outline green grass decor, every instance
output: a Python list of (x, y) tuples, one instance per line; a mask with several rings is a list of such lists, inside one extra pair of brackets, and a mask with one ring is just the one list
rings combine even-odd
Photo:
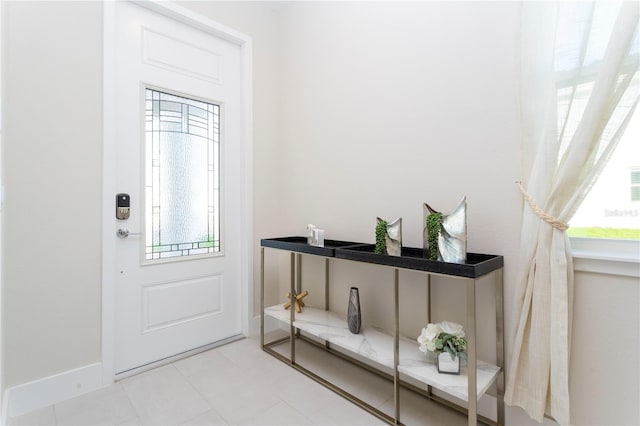
[(429, 260), (438, 260), (438, 238), (443, 220), (443, 216), (441, 212), (437, 212), (431, 214), (427, 216), (426, 222), (427, 228), (428, 238)]
[(375, 254), (386, 254), (386, 242), (387, 222), (378, 218), (377, 224), (375, 230)]

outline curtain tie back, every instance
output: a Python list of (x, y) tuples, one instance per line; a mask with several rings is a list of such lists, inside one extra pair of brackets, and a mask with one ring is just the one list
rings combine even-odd
[(535, 201), (525, 189), (521, 182), (517, 181), (520, 190), (524, 198), (535, 213), (541, 219), (548, 223), (553, 227), (561, 231), (566, 231), (569, 227), (569, 225), (561, 221), (555, 217), (543, 211), (538, 205)]

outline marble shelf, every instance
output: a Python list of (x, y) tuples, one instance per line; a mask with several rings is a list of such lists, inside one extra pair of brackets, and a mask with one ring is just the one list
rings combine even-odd
[[(394, 369), (393, 336), (383, 330), (373, 327), (363, 328), (359, 334), (352, 334), (348, 329), (346, 321), (334, 312), (309, 307), (305, 307), (303, 312), (295, 315), (294, 326), (299, 329), (385, 367)], [(409, 377), (465, 401), (469, 401), (467, 388), (468, 380), (466, 367), (462, 367), (460, 375), (442, 374), (438, 373), (435, 363), (418, 350), (418, 346), (415, 340), (401, 336), (399, 341), (400, 359), (398, 370), (402, 376)], [(481, 361), (477, 361), (477, 398), (481, 397), (495, 380), (500, 372), (500, 368)], [(283, 309), (282, 304), (265, 308), (264, 314), (289, 324), (290, 320), (290, 311)]]

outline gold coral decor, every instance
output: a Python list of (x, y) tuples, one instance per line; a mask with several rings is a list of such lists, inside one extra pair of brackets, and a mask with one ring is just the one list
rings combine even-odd
[[(297, 313), (301, 313), (302, 309), (305, 305), (305, 304), (302, 299), (308, 295), (309, 294), (307, 290), (306, 290), (298, 294), (294, 294), (294, 308), (296, 312)], [(289, 309), (291, 306), (291, 294), (289, 291), (286, 296), (289, 300), (289, 302), (286, 302), (283, 306), (285, 310)]]

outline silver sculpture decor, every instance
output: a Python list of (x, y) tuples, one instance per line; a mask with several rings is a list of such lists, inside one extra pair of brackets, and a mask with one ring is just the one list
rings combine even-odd
[(383, 224), (387, 225), (384, 234), (384, 251), (381, 250), (378, 232), (378, 228), (377, 227), (376, 238), (376, 252), (393, 256), (401, 256), (402, 242), (402, 218), (399, 218), (394, 221), (389, 223), (378, 217), (377, 222), (378, 227)]
[[(423, 246), (428, 257), (429, 250), (437, 249), (437, 260), (446, 262), (457, 263), (465, 263), (467, 252), (467, 234), (466, 211), (466, 198), (465, 196), (453, 212), (448, 215), (443, 215), (439, 212), (433, 209), (426, 203), (424, 203), (424, 217)], [(429, 216), (436, 214), (441, 214), (441, 222), (437, 238), (437, 247), (431, 247), (429, 240), (429, 232), (427, 224)]]
[(351, 287), (349, 295), (348, 311), (347, 315), (347, 319), (348, 327), (351, 333), (356, 334), (360, 333), (361, 323), (361, 314), (359, 296), (359, 291), (357, 287)]

